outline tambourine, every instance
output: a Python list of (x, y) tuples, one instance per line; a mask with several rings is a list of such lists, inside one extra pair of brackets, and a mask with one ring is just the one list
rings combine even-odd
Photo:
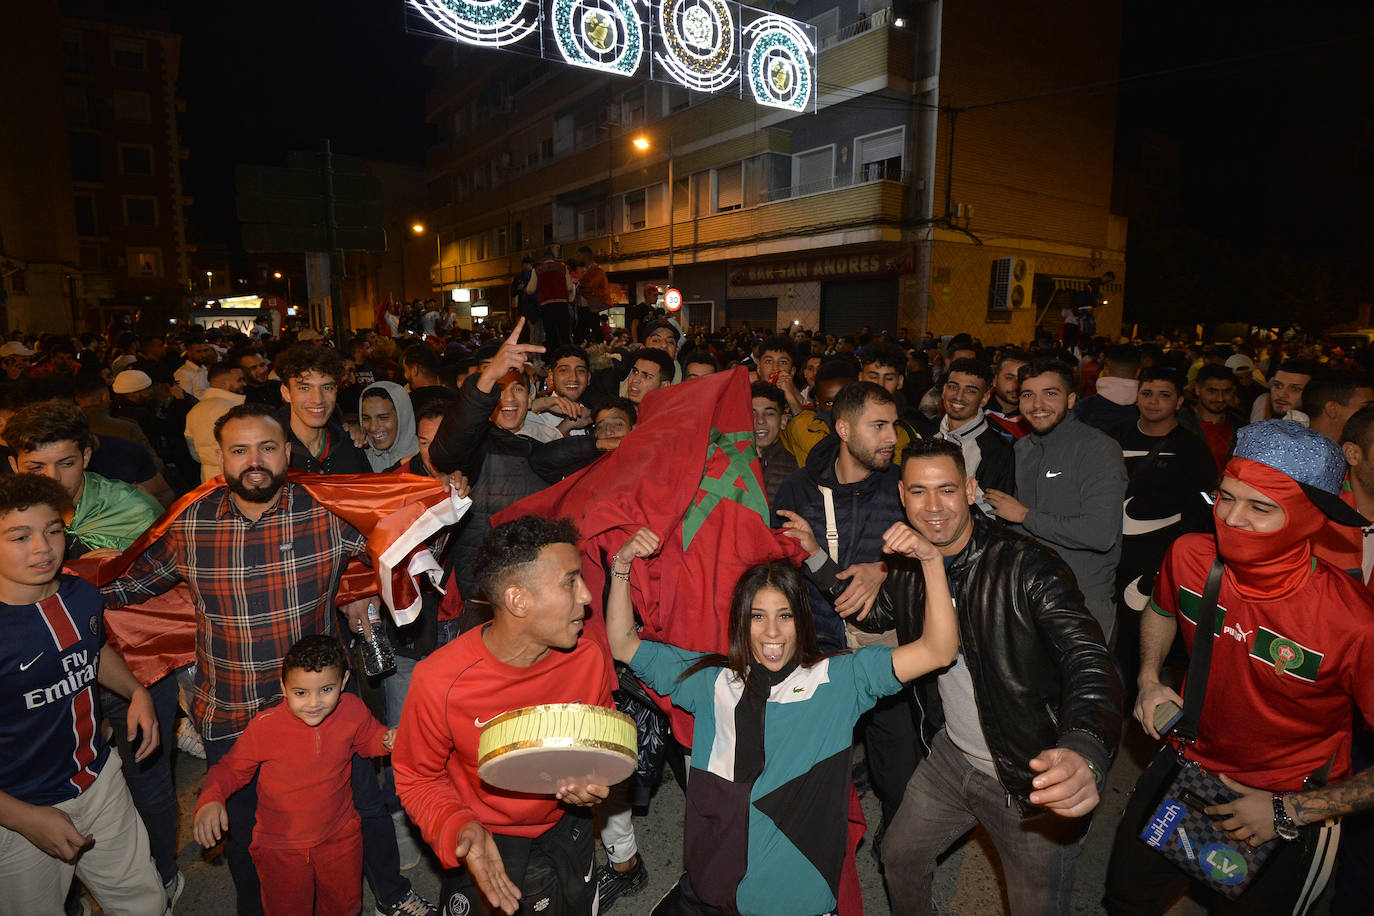
[(637, 767), (637, 740), (635, 724), (632, 718), (613, 709), (583, 704), (549, 704), (513, 710), (495, 717), (483, 728), (479, 742), (478, 775), (485, 782), (497, 788), (532, 794), (554, 794), (561, 785), (578, 784), (614, 785), (631, 775)]

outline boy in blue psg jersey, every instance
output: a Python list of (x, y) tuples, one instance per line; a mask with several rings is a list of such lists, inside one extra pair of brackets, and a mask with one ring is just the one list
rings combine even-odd
[(151, 697), (112, 646), (105, 644), (100, 593), (86, 581), (60, 573), (65, 537), (63, 514), (72, 510), (70, 498), (59, 482), (38, 475), (18, 474), (0, 479), (0, 650), (0, 889), (0, 916), (59, 916), (75, 873), (109, 915), (148, 916), (171, 913), (168, 898), (152, 860), (146, 830), (129, 797), (118, 755), (112, 754), (100, 730), (96, 683), (129, 699), (128, 727), (131, 744), (142, 731), (135, 760), (144, 758), (158, 746), (158, 727)]

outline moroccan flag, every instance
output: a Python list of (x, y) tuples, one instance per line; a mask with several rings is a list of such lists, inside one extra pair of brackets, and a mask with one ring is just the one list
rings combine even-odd
[[(614, 451), (560, 483), (516, 503), (492, 517), (493, 526), (525, 514), (573, 518), (583, 539), (584, 572), (595, 610), (586, 623), (598, 638), (604, 638), (604, 596), (610, 556), (642, 525), (662, 536), (660, 554), (634, 564), (631, 574), (632, 599), (644, 622), (643, 637), (698, 651), (725, 653), (730, 599), (735, 584), (748, 567), (782, 558), (800, 564), (805, 551), (793, 540), (769, 528), (769, 514), (753, 431), (752, 406), (747, 370), (738, 368), (654, 391), (642, 403), (638, 424)], [(671, 718), (675, 733), (685, 746), (691, 743), (691, 717), (657, 697)]]
[[(353, 558), (341, 579), (334, 601), (340, 605), (378, 594), (400, 626), (414, 620), (422, 604), (416, 580), (424, 574), (437, 584), (442, 569), (425, 545), (443, 529), (456, 523), (467, 511), (471, 500), (454, 498), (435, 479), (408, 474), (318, 475), (289, 469), (288, 480), (303, 487), (320, 503), (360, 531), (367, 538), (370, 567)], [(171, 671), (194, 660), (196, 622), (194, 600), (184, 582), (146, 602), (104, 612), (108, 636), (140, 681), (149, 685)], [(119, 555), (99, 558), (85, 557), (67, 561), (66, 570), (101, 586), (119, 577), (145, 549), (167, 531), (172, 521), (194, 502), (224, 486), (222, 475), (202, 485), (176, 501), (156, 523)]]

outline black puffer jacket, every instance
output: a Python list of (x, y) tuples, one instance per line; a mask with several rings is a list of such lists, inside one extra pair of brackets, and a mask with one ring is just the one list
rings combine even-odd
[[(983, 732), (1002, 783), (1024, 809), (1031, 789), (1030, 759), (1057, 745), (1078, 752), (1105, 776), (1114, 757), (1122, 729), (1122, 685), (1098, 624), (1088, 612), (1066, 564), (1051, 550), (974, 511), (970, 542), (949, 563), (948, 576), (957, 611), (960, 640), (973, 683)], [(921, 637), (925, 608), (924, 580), (918, 562), (889, 556), (889, 574), (872, 612), (856, 625), (873, 633), (894, 627), (903, 644)], [(935, 672), (917, 681), (921, 734), (926, 744), (944, 722)]]
[(472, 507), (457, 527), (451, 547), (450, 562), (465, 603), (459, 626), (464, 631), (482, 620), (475, 601), (477, 590), (471, 562), (483, 538), (492, 529), (489, 517), (587, 465), (598, 456), (595, 436), (578, 436), (542, 443), (495, 426), (489, 418), (501, 399), (500, 387), (484, 393), (476, 385), (477, 376), (471, 376), (460, 388), (458, 400), (449, 408), (431, 444), (430, 461), (441, 473), (463, 472), (471, 484)]

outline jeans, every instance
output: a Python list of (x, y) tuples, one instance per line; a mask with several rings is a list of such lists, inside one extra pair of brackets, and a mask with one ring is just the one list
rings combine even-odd
[(887, 830), (882, 849), (890, 902), (894, 916), (927, 915), (933, 911), (932, 886), (937, 857), (978, 823), (987, 829), (998, 851), (1007, 882), (1012, 915), (1068, 913), (1077, 862), (1091, 818), (1064, 818), (1046, 811), (1023, 816), (996, 779), (973, 767), (942, 730), (934, 737), (930, 756), (918, 765), (908, 785), (900, 809)]
[(176, 745), (175, 727), (178, 704), (178, 683), (172, 674), (147, 687), (152, 697), (159, 728), (160, 746), (148, 758), (135, 762), (135, 749), (127, 739), (127, 721), (128, 701), (109, 691), (101, 690), (101, 708), (113, 731), (112, 743), (120, 756), (129, 793), (147, 832), (154, 861), (164, 885), (173, 879), (178, 871), (176, 862), (178, 818), (179, 811), (171, 767)]
[[(405, 897), (412, 889), (409, 880), (400, 873), (399, 855), (392, 818), (385, 805), (372, 759), (353, 756), (351, 778), (354, 805), (360, 816), (363, 845), (363, 871), (379, 908), (384, 911)], [(237, 892), (239, 916), (259, 916), (263, 913), (258, 875), (249, 852), (249, 845), (256, 822), (257, 776), (250, 783), (227, 800), (226, 807), (230, 822), (225, 852)], [(207, 765), (214, 765), (227, 754), (236, 739), (205, 740)], [(356, 694), (356, 686), (351, 683), (344, 689)]]

